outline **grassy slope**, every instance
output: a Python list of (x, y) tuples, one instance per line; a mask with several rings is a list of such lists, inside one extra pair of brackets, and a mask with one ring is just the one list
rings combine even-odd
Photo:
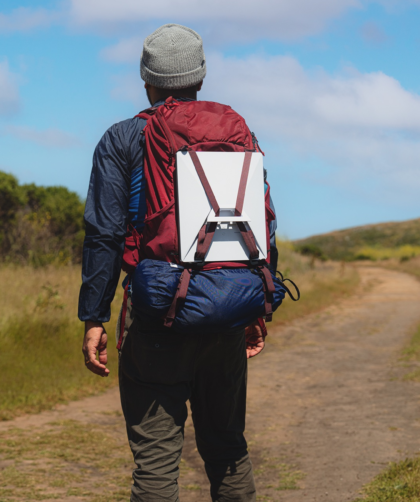
[(413, 251), (416, 254), (420, 254), (420, 218), (412, 220), (401, 222), (386, 223), (357, 227), (315, 236), (300, 240), (295, 242), (296, 246), (309, 245), (317, 247), (323, 251), (325, 255), (334, 260), (349, 260), (353, 259), (358, 255), (363, 255), (367, 253), (367, 257), (375, 258), (374, 250), (381, 251), (400, 249), (406, 246), (412, 247), (406, 251), (402, 250), (401, 253), (407, 253), (409, 257)]
[[(117, 288), (117, 296), (113, 303), (111, 321), (107, 327), (110, 376), (106, 379), (102, 379), (85, 370), (81, 348), (84, 327), (77, 319), (77, 303), (80, 284), (80, 266), (35, 269), (28, 267), (0, 267), (0, 282), (3, 286), (0, 291), (0, 371), (2, 375), (2, 384), (0, 388), (0, 419), (8, 419), (21, 413), (36, 412), (50, 408), (56, 404), (99, 392), (117, 384), (117, 354), (114, 343), (115, 324), (122, 298), (122, 288)], [(335, 263), (315, 263), (314, 267), (308, 259), (292, 252), (290, 245), (284, 244), (280, 246), (280, 269), (297, 282), (302, 291), (302, 299), (298, 304), (287, 299), (275, 315), (275, 322), (286, 322), (321, 309), (335, 301), (337, 297), (353, 293), (358, 284), (358, 274), (350, 265), (345, 268)]]

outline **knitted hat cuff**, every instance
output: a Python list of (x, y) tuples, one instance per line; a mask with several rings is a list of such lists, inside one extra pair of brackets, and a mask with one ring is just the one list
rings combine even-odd
[(178, 89), (190, 87), (196, 85), (202, 81), (206, 75), (206, 63), (204, 59), (202, 66), (188, 72), (177, 74), (162, 74), (156, 73), (149, 69), (145, 64), (142, 56), (141, 61), (141, 69), (140, 67), (141, 78), (147, 83), (159, 88), (170, 89)]

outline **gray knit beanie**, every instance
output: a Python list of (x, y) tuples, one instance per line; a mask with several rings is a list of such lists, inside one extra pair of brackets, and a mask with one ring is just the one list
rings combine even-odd
[(203, 80), (206, 74), (206, 64), (201, 37), (194, 30), (178, 24), (166, 24), (159, 28), (145, 39), (140, 68), (141, 78), (147, 83), (159, 88), (172, 89), (181, 89), (196, 85)]

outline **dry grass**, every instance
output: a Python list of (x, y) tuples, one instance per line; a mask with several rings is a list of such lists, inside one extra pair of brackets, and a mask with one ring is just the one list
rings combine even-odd
[(15, 266), (10, 265), (0, 267), (0, 281), (3, 287), (0, 290), (0, 329), (11, 319), (19, 317), (23, 313), (31, 313), (36, 312), (37, 302), (46, 296), (46, 292), (44, 287), (52, 287), (54, 291), (58, 291), (59, 298), (57, 298), (57, 302), (64, 305), (64, 310), (71, 316), (77, 317), (78, 294), (81, 283), (81, 271), (80, 266), (56, 267), (51, 266), (49, 267), (39, 268)]
[[(0, 388), (0, 419), (6, 420), (23, 413), (35, 413), (62, 403), (97, 393), (117, 384), (117, 352), (114, 348), (115, 325), (122, 298), (122, 288), (118, 288), (113, 304), (111, 321), (107, 327), (109, 338), (109, 366), (111, 373), (107, 379), (102, 379), (85, 370), (81, 349), (84, 327), (77, 319), (77, 304), (81, 280), (79, 266), (37, 268), (5, 266), (0, 269), (0, 281), (3, 286), (0, 292), (0, 369), (2, 376), (2, 384)], [(293, 252), (291, 245), (287, 243), (279, 243), (281, 270), (296, 281), (301, 290), (302, 298), (300, 302), (285, 301), (275, 314), (275, 322), (286, 322), (321, 309), (335, 302), (339, 298), (354, 292), (359, 280), (356, 270), (343, 264), (314, 262)]]
[(0, 434), (0, 458), (3, 467), (0, 471), (0, 502), (58, 499), (74, 496), (79, 500), (93, 502), (127, 502), (130, 496), (132, 455), (126, 440), (119, 437), (119, 430), (123, 431), (119, 423), (110, 425), (87, 424), (71, 420), (47, 424), (47, 428), (40, 428), (32, 430), (13, 429)]
[(121, 300), (122, 292), (118, 290), (112, 320), (107, 327), (109, 335), (109, 366), (112, 374), (106, 379), (99, 378), (86, 370), (81, 350), (83, 335), (83, 325), (77, 318), (78, 295), (81, 281), (79, 266), (53, 268), (51, 267), (35, 269), (28, 267), (4, 267), (0, 269), (0, 281), (2, 285), (0, 295), (0, 369), (2, 376), (2, 384), (0, 388), (0, 419), (9, 419), (18, 414), (29, 412), (37, 412), (72, 399), (76, 399), (102, 391), (117, 384), (117, 354), (114, 345), (114, 335), (117, 313)]
[[(76, 496), (78, 500), (89, 502), (128, 502), (130, 496), (131, 482), (132, 455), (126, 440), (122, 417), (103, 414), (94, 416), (95, 423), (84, 423), (74, 420), (59, 421), (46, 424), (42, 427), (27, 429), (10, 429), (6, 432), (0, 432), (0, 502), (11, 502), (54, 499), (65, 500), (69, 497)], [(296, 465), (288, 463), (285, 458), (275, 457), (264, 454), (259, 467), (255, 472), (257, 483), (277, 491), (298, 490), (305, 475)], [(201, 500), (201, 495), (207, 487), (191, 482), (191, 475), (196, 469), (183, 458), (179, 466), (180, 472), (179, 484), (182, 490), (196, 492), (196, 500)], [(268, 497), (260, 496), (257, 500), (273, 500)], [(268, 479), (272, 484), (267, 486)]]
[(420, 256), (405, 260), (395, 260), (397, 259), (383, 261), (378, 264), (379, 266), (393, 270), (404, 272), (413, 275), (419, 279), (420, 279)]
[(290, 277), (298, 286), (301, 292), (301, 300), (295, 303), (286, 296), (285, 301), (276, 312), (274, 318), (275, 323), (286, 323), (298, 318), (321, 310), (345, 297), (355, 293), (360, 281), (357, 269), (351, 264), (343, 262), (339, 263), (330, 261), (324, 262), (302, 256), (294, 252), (291, 244), (286, 242), (279, 242), (279, 268), (286, 277)]

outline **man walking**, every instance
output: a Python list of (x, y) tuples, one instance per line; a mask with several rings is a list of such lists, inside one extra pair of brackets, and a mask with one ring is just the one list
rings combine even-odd
[[(253, 321), (249, 327), (226, 328), (210, 333), (206, 331), (188, 332), (176, 330), (132, 309), (130, 294), (131, 283), (126, 281), (125, 305), (120, 318), (119, 336), (121, 402), (127, 426), (128, 439), (137, 466), (133, 473), (132, 502), (178, 501), (178, 480), (188, 399), (190, 401), (198, 451), (203, 459), (211, 487), (212, 500), (221, 502), (234, 501), (243, 502), (256, 500), (255, 484), (244, 434), (245, 420), (247, 359), (256, 355), (264, 348), (264, 324)], [(150, 116), (162, 107), (171, 107), (195, 102), (206, 74), (206, 64), (201, 37), (191, 29), (170, 23), (161, 27), (145, 39), (141, 62), (141, 76), (152, 108), (147, 113), (116, 124), (107, 131), (96, 148), (85, 213), (86, 231), (83, 259), (83, 278), (79, 306), (79, 317), (86, 325), (83, 351), (87, 368), (100, 376), (107, 376), (107, 335), (102, 324), (110, 319), (110, 305), (115, 293), (124, 256), (125, 270), (130, 271), (130, 252), (136, 253), (136, 245), (150, 219), (147, 215), (151, 205), (146, 196), (151, 190), (145, 175), (146, 148), (145, 128)], [(275, 219), (271, 224), (271, 261), (274, 267), (277, 260), (275, 244)], [(126, 233), (130, 228), (131, 248)]]

